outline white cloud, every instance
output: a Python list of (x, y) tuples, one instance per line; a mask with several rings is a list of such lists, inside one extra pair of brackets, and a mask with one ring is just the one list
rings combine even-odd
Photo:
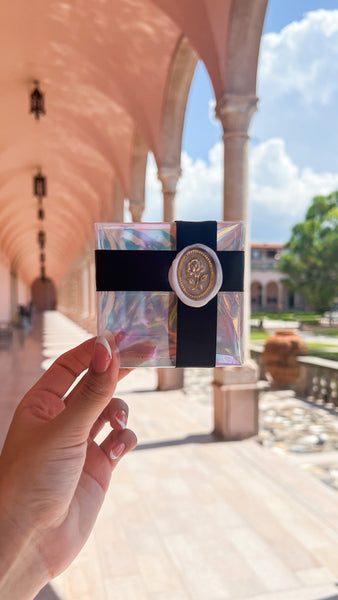
[(260, 66), (260, 85), (263, 96), (268, 93), (269, 98), (277, 98), (281, 94), (296, 92), (305, 104), (312, 104), (327, 105), (338, 91), (337, 65), (338, 53), (338, 10), (317, 10), (306, 14), (300, 22), (293, 22), (287, 26), (279, 33), (270, 33), (263, 36), (262, 42)]
[(262, 39), (260, 58), (258, 72), (258, 94), (260, 98), (259, 110), (253, 121), (252, 133), (260, 142), (277, 136), (286, 140), (289, 154), (295, 163), (301, 167), (310, 166), (317, 171), (338, 171), (337, 120), (338, 98), (338, 10), (318, 10), (308, 13), (301, 21), (291, 23), (278, 33), (265, 34)]
[[(182, 152), (182, 176), (177, 186), (176, 203), (176, 218), (186, 220), (221, 219), (222, 213), (223, 167), (223, 151), (222, 144), (218, 143), (210, 150), (208, 163), (200, 159), (194, 161), (186, 152)], [(150, 155), (147, 168), (146, 187), (146, 209), (143, 217), (143, 221), (154, 222), (162, 220), (162, 198), (161, 185), (157, 178), (157, 170), (154, 158)]]
[(252, 148), (250, 166), (251, 177), (250, 186), (252, 226), (252, 238), (258, 241), (286, 241), (290, 235), (291, 227), (297, 222), (302, 221), (313, 197), (317, 195), (325, 195), (338, 189), (338, 173), (324, 172), (317, 173), (311, 168), (299, 168), (291, 159), (286, 150), (285, 141), (279, 138), (275, 138), (266, 141)]
[[(330, 193), (338, 188), (338, 11), (318, 10), (307, 14), (301, 21), (291, 23), (280, 32), (267, 34), (263, 37), (258, 78), (258, 92), (261, 99), (259, 111), (253, 122), (252, 132), (255, 143), (251, 149), (250, 168), (250, 188), (252, 228), (252, 239), (259, 241), (285, 241), (289, 238), (292, 226), (303, 219), (307, 208), (315, 195)], [(177, 219), (221, 219), (223, 199), (223, 144), (218, 142), (210, 151), (208, 161), (194, 160), (185, 153), (182, 154), (182, 174), (177, 193)], [(157, 170), (153, 157), (148, 162), (147, 183), (147, 206), (143, 220), (156, 221), (162, 220), (161, 184), (156, 177)]]
[[(275, 137), (252, 147), (250, 161), (250, 198), (252, 225), (252, 239), (259, 241), (285, 241), (289, 238), (292, 226), (297, 222), (303, 220), (307, 208), (315, 195), (327, 194), (338, 188), (338, 173), (319, 173), (310, 168), (299, 168), (288, 155), (284, 140)], [(209, 163), (200, 159), (193, 161), (186, 153), (182, 153), (182, 176), (178, 185), (176, 200), (176, 217), (185, 220), (222, 219), (223, 190), (223, 151), (222, 144), (218, 143), (209, 151)], [(157, 178), (157, 171), (154, 159), (151, 155), (148, 164), (146, 187), (146, 209), (143, 217), (143, 221), (162, 221), (162, 198), (161, 185)]]

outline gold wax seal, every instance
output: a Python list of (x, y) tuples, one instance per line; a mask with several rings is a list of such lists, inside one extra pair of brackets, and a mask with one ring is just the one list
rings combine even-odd
[(170, 285), (182, 302), (193, 307), (199, 307), (208, 303), (218, 292), (222, 283), (222, 269), (217, 255), (213, 250), (206, 246), (201, 244), (195, 244), (185, 248), (178, 254), (173, 262), (169, 272), (169, 279)]

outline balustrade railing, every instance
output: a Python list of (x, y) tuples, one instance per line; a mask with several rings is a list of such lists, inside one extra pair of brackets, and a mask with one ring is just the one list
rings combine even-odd
[[(300, 365), (300, 374), (298, 379), (293, 387), (299, 396), (305, 397), (318, 403), (327, 405), (338, 409), (338, 362), (336, 361), (306, 356), (302, 356), (297, 359)], [(251, 347), (251, 357), (258, 363), (260, 370), (260, 379), (266, 379), (266, 370), (262, 359), (263, 347), (256, 345)]]
[(296, 386), (296, 390), (298, 394), (311, 399), (320, 403), (328, 404), (338, 408), (338, 362), (330, 360), (311, 357), (299, 357), (298, 361), (300, 364), (300, 376)]

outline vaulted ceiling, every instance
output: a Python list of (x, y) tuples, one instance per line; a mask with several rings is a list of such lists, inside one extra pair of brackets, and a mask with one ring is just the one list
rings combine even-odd
[[(114, 182), (118, 179), (126, 197), (132, 195), (132, 161), (136, 140), (142, 139), (146, 147), (153, 152), (159, 167), (171, 167), (179, 155), (185, 105), (197, 57), (203, 60), (209, 73), (217, 100), (225, 93), (255, 93), (257, 55), (267, 0), (145, 0), (13, 0), (0, 3), (1, 50), (0, 66), (0, 253), (8, 259), (12, 267), (29, 283), (39, 275), (39, 254), (37, 235), (41, 225), (37, 217), (37, 199), (33, 196), (32, 181), (39, 167), (47, 178), (48, 194), (44, 200), (45, 216), (47, 274), (57, 282), (61, 279), (92, 237), (93, 223), (114, 214)], [(45, 94), (46, 115), (37, 120), (29, 112), (29, 98), (35, 79)], [(175, 106), (175, 97), (181, 106)]]

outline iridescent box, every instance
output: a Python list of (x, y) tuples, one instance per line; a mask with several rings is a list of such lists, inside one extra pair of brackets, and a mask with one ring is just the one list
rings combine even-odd
[[(196, 366), (202, 367), (242, 365), (243, 274), (244, 262), (244, 225), (240, 222), (213, 222), (189, 223), (180, 221), (173, 223), (100, 223), (96, 224), (96, 267), (98, 314), (98, 335), (106, 334), (113, 335), (120, 352), (121, 367), (149, 366), (156, 367)], [(219, 291), (213, 291), (213, 286), (219, 283), (220, 277), (221, 283)], [(186, 305), (184, 293), (188, 296)]]

